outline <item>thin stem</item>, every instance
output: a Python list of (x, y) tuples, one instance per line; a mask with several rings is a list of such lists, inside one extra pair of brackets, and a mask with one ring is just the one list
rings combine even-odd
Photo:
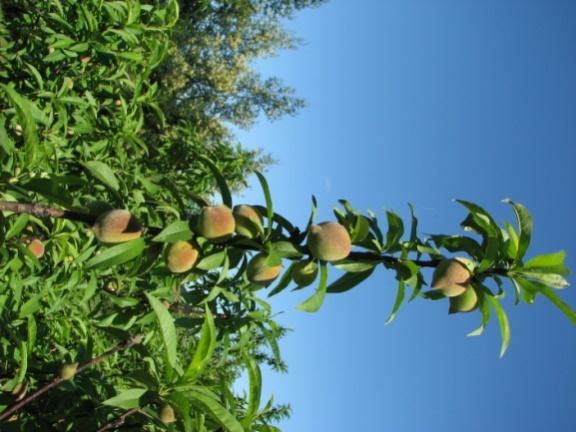
[(0, 211), (10, 211), (16, 213), (24, 213), (39, 217), (61, 218), (85, 223), (91, 225), (96, 221), (96, 216), (89, 214), (81, 213), (73, 211), (57, 209), (55, 208), (45, 207), (39, 204), (35, 203), (6, 202), (0, 201)]
[[(9, 407), (8, 409), (0, 414), (0, 421), (10, 418), (14, 413), (39, 397), (51, 389), (57, 386), (66, 380), (57, 375), (53, 380), (49, 382), (25, 398)], [(137, 335), (119, 344), (102, 354), (82, 364), (77, 368), (76, 373), (77, 374), (100, 363), (108, 357), (116, 353), (130, 348), (141, 343), (142, 341), (142, 336)]]
[(137, 412), (139, 412), (140, 408), (136, 407), (129, 410), (125, 412), (121, 415), (103, 426), (103, 427), (99, 428), (96, 432), (102, 432), (118, 428), (118, 427), (122, 426), (128, 417)]

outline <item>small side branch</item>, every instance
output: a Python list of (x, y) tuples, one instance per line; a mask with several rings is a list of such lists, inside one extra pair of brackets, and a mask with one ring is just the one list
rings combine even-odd
[[(0, 421), (3, 421), (11, 417), (14, 413), (22, 408), (53, 388), (57, 386), (66, 380), (58, 376), (45, 385), (29, 395), (29, 396), (14, 404), (0, 414)], [(120, 351), (126, 350), (142, 342), (142, 336), (137, 335), (119, 344), (102, 354), (82, 364), (77, 368), (76, 373), (77, 374), (100, 363), (110, 356)]]
[(4, 202), (0, 200), (0, 211), (10, 211), (16, 213), (24, 213), (39, 217), (61, 218), (84, 223), (91, 225), (96, 221), (96, 216), (88, 214), (65, 210), (57, 209), (43, 206), (36, 203)]
[(96, 432), (103, 432), (115, 429), (123, 425), (128, 417), (141, 410), (137, 407), (129, 410), (125, 412), (121, 415), (115, 419), (106, 424), (102, 427), (97, 430)]

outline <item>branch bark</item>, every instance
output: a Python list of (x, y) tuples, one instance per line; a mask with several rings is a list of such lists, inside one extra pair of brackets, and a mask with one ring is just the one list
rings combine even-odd
[(0, 201), (0, 211), (11, 211), (15, 213), (25, 213), (40, 217), (61, 218), (93, 225), (96, 220), (97, 216), (78, 212), (47, 207), (34, 203), (6, 202)]
[(137, 407), (129, 410), (125, 412), (121, 415), (115, 419), (106, 424), (102, 427), (95, 432), (103, 432), (115, 429), (123, 425), (127, 418), (137, 412), (141, 409)]

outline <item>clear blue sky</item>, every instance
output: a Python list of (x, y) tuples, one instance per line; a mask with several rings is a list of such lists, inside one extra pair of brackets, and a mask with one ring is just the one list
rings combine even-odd
[[(415, 204), (422, 232), (458, 234), (465, 211), (450, 200), (461, 197), (480, 203), (500, 221), (514, 219), (503, 198), (510, 197), (529, 206), (536, 221), (531, 254), (566, 249), (571, 269), (576, 269), (576, 202), (576, 1), (548, 0), (334, 0), (320, 8), (302, 13), (287, 26), (307, 42), (303, 47), (257, 65), (263, 74), (283, 77), (309, 104), (297, 117), (274, 123), (263, 122), (239, 136), (244, 145), (263, 148), (280, 161), (267, 173), (277, 210), (301, 226), (306, 224), (311, 193), (318, 197), (321, 221), (333, 218), (331, 210), (340, 198), (348, 198), (357, 209), (378, 211), (391, 207), (407, 217), (407, 202)], [(293, 405), (293, 418), (281, 425), (286, 432), (331, 431), (383, 431), (406, 432), (435, 431), (572, 431), (576, 424), (576, 328), (542, 297), (535, 305), (513, 305), (511, 291), (506, 303), (512, 328), (512, 344), (504, 359), (498, 360), (500, 338), (496, 322), (492, 322), (484, 336), (475, 339), (464, 336), (479, 323), (479, 314), (447, 315), (447, 304), (419, 299), (403, 307), (392, 325), (383, 325), (394, 301), (395, 279), (383, 270), (350, 293), (329, 296), (319, 314), (305, 314), (294, 307), (313, 291), (281, 294), (272, 304), (281, 314), (278, 321), (294, 330), (280, 345), (290, 370), (286, 376), (265, 371), (265, 393)], [(246, 203), (263, 202), (255, 181), (254, 188), (243, 195)], [(576, 287), (561, 292), (566, 301), (576, 308)]]

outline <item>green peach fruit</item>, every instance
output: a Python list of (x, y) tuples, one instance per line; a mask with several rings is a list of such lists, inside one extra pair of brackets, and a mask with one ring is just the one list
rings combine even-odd
[(170, 424), (176, 422), (176, 420), (175, 413), (173, 409), (170, 405), (166, 404), (160, 409), (159, 416), (160, 419), (163, 424)]
[(109, 244), (120, 243), (139, 238), (142, 233), (142, 228), (139, 222), (129, 211), (121, 209), (114, 209), (102, 213), (97, 219), (92, 228), (97, 240), (102, 243)]
[(70, 363), (62, 366), (59, 372), (59, 375), (62, 380), (68, 380), (72, 379), (75, 375), (77, 371), (78, 367), (78, 363)]
[(308, 286), (314, 282), (318, 274), (318, 264), (314, 261), (300, 261), (293, 266), (291, 273), (292, 280), (299, 286), (302, 287)]
[(233, 211), (233, 215), (235, 219), (235, 231), (237, 234), (247, 238), (257, 238), (263, 230), (262, 223), (262, 219), (260, 215), (253, 207), (246, 205), (239, 205), (234, 207)]
[(172, 273), (182, 273), (191, 269), (194, 265), (199, 255), (199, 251), (189, 242), (185, 241), (177, 241), (170, 245), (166, 256), (167, 266)]
[(313, 256), (321, 260), (330, 262), (340, 260), (346, 258), (349, 254), (351, 250), (351, 238), (344, 226), (336, 222), (324, 222), (317, 225), (312, 225), (309, 230), (307, 244)]
[(456, 297), (452, 297), (449, 299), (450, 303), (449, 313), (468, 312), (473, 311), (478, 305), (478, 295), (475, 290), (472, 286), (468, 286), (464, 292)]
[(198, 218), (197, 229), (199, 234), (209, 240), (215, 242), (220, 242), (229, 239), (233, 234), (235, 230), (235, 220), (231, 210), (226, 206), (220, 205), (218, 206), (208, 206), (203, 208)]
[(472, 262), (466, 258), (458, 257), (453, 259), (447, 259), (440, 262), (433, 273), (432, 286), (433, 289), (440, 289), (448, 297), (455, 297), (464, 293), (468, 286), (471, 276), (472, 268)]
[(267, 285), (277, 278), (283, 268), (281, 264), (271, 266), (267, 264), (268, 255), (263, 253), (259, 253), (252, 258), (248, 264), (246, 272), (249, 281), (254, 284), (266, 286)]

